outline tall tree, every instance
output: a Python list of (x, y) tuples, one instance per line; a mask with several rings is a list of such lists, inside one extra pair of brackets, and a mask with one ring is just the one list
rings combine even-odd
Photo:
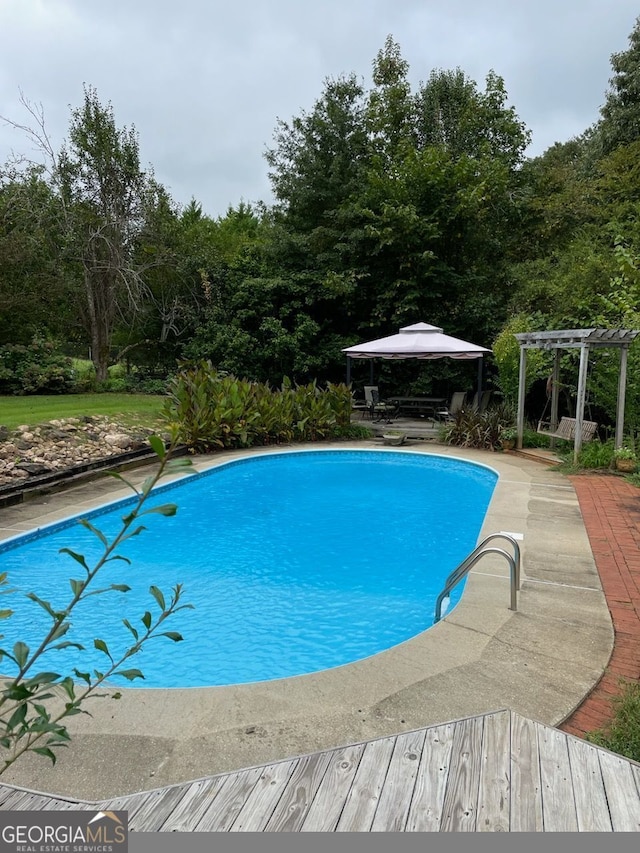
[(70, 254), (81, 266), (84, 295), (82, 315), (90, 339), (92, 356), (98, 382), (106, 379), (113, 332), (117, 321), (128, 317), (139, 309), (145, 290), (142, 268), (134, 261), (136, 241), (144, 226), (146, 209), (154, 202), (158, 189), (152, 176), (141, 169), (137, 134), (134, 128), (117, 128), (112, 104), (102, 105), (94, 88), (85, 86), (83, 105), (72, 112), (68, 143), (63, 148), (57, 161), (56, 176), (63, 201)]
[(607, 154), (620, 145), (625, 145), (640, 139), (640, 18), (639, 16), (629, 37), (629, 46), (627, 50), (611, 55), (611, 64), (613, 72), (605, 102), (601, 110), (601, 120), (597, 128), (603, 153)]

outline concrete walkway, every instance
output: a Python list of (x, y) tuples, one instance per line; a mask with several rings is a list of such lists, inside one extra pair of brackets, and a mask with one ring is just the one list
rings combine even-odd
[[(556, 726), (569, 716), (600, 679), (614, 646), (612, 625), (573, 486), (566, 477), (537, 462), (507, 454), (463, 450), (416, 442), (399, 452), (437, 453), (490, 466), (500, 474), (481, 535), (503, 531), (523, 533), (523, 580), (517, 612), (509, 610), (508, 566), (496, 555), (487, 556), (472, 570), (461, 602), (440, 623), (411, 640), (368, 659), (334, 669), (295, 678), (226, 687), (163, 690), (125, 689), (119, 702), (103, 700), (92, 703), (92, 715), (72, 718), (72, 746), (60, 752), (56, 767), (32, 755), (3, 776), (3, 782), (82, 799), (100, 799), (194, 779), (506, 708), (546, 725)], [(106, 479), (0, 511), (0, 538), (32, 529), (125, 495), (117, 481)], [(195, 459), (201, 470), (237, 457), (233, 452)], [(334, 449), (374, 449), (373, 442), (338, 444)], [(308, 447), (256, 450), (257, 454), (312, 449)], [(140, 481), (147, 472), (137, 471), (129, 475)]]
[(581, 705), (561, 726), (564, 731), (581, 736), (606, 725), (612, 716), (612, 699), (621, 693), (621, 680), (640, 681), (640, 490), (619, 476), (588, 475), (571, 477), (579, 500), (581, 511), (613, 623), (615, 634), (615, 643), (612, 655), (602, 678)]

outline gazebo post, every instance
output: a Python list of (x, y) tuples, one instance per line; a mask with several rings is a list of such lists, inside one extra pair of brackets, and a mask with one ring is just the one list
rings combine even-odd
[(615, 450), (622, 446), (624, 431), (624, 419), (625, 407), (626, 385), (628, 346), (622, 346), (620, 354), (620, 367), (617, 400), (617, 407), (615, 437), (614, 442)]
[(351, 357), (347, 355), (346, 374), (346, 382), (347, 386), (350, 385), (351, 381)]
[(477, 393), (478, 405), (480, 405), (482, 395), (483, 381), (483, 364), (484, 360), (481, 355), (478, 359), (477, 384)]
[(523, 444), (524, 424), (524, 411), (526, 383), (526, 347), (521, 343), (520, 348), (519, 381), (518, 386), (517, 421), (517, 449), (522, 449)]

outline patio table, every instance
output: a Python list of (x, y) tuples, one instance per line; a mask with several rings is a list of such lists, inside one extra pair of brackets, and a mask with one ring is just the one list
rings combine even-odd
[(446, 398), (438, 397), (424, 397), (420, 396), (408, 397), (396, 397), (388, 397), (388, 401), (396, 405), (399, 413), (407, 416), (428, 417), (434, 417), (437, 408), (443, 406), (446, 402)]

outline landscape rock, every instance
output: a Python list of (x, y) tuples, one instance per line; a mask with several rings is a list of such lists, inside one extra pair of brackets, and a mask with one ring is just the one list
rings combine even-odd
[(58, 419), (33, 427), (22, 425), (13, 431), (0, 424), (0, 488), (44, 474), (69, 469), (75, 466), (109, 459), (130, 450), (141, 449), (148, 445), (147, 437), (158, 430), (127, 426), (103, 416), (92, 416), (81, 418)]

